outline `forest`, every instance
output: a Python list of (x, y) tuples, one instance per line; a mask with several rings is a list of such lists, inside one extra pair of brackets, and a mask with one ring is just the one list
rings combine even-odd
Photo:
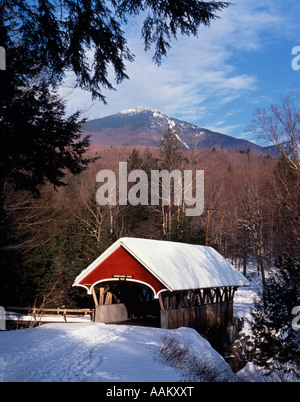
[[(44, 304), (65, 304), (69, 306), (89, 303), (71, 289), (74, 276), (108, 245), (117, 236), (131, 229), (133, 235), (141, 223), (145, 224), (146, 216), (137, 218), (136, 211), (99, 208), (95, 205), (95, 180), (93, 174), (105, 160), (101, 149), (98, 162), (85, 156), (89, 145), (89, 139), (78, 134), (83, 121), (79, 110), (70, 115), (66, 114), (66, 102), (58, 93), (68, 73), (73, 72), (75, 81), (72, 86), (81, 88), (89, 93), (92, 99), (107, 103), (104, 90), (114, 90), (116, 86), (129, 79), (126, 64), (135, 61), (135, 56), (130, 48), (125, 27), (140, 15), (144, 18), (141, 29), (141, 38), (145, 51), (153, 51), (153, 62), (159, 65), (171, 47), (171, 41), (178, 36), (197, 36), (200, 26), (209, 27), (211, 21), (219, 18), (217, 13), (230, 5), (225, 2), (204, 2), (124, 1), (47, 0), (31, 2), (22, 0), (6, 1), (0, 0), (0, 45), (5, 53), (5, 69), (0, 71), (0, 133), (1, 137), (0, 158), (0, 262), (0, 305), (31, 305), (42, 300)], [(109, 154), (113, 161), (115, 151)]]
[[(5, 206), (9, 242), (1, 267), (1, 304), (6, 305), (29, 306), (46, 300), (47, 307), (88, 307), (92, 301), (81, 289), (71, 288), (75, 277), (118, 238), (128, 236), (170, 240), (212, 246), (229, 259), (247, 276), (247, 259), (255, 258), (258, 272), (264, 285), (266, 273), (274, 264), (275, 260), (288, 253), (296, 256), (299, 251), (299, 224), (298, 217), (300, 193), (299, 177), (284, 157), (278, 158), (241, 151), (227, 151), (222, 149), (202, 150), (183, 150), (173, 131), (169, 129), (165, 133), (160, 148), (91, 146), (87, 154), (93, 160), (84, 172), (76, 176), (68, 173), (66, 185), (54, 190), (50, 183), (39, 187), (40, 197), (36, 197), (27, 191), (15, 191), (8, 185), (6, 189)], [(95, 199), (99, 185), (96, 181), (97, 172), (103, 169), (109, 169), (117, 173), (119, 161), (127, 161), (128, 172), (135, 169), (140, 169), (146, 172), (156, 169), (204, 170), (204, 213), (200, 216), (185, 216), (184, 205), (136, 205), (112, 205), (100, 206)]]

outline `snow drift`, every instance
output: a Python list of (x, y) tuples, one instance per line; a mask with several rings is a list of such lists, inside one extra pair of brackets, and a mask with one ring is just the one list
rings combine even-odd
[(190, 381), (187, 366), (179, 367), (171, 366), (166, 362), (156, 358), (163, 338), (172, 336), (180, 346), (190, 350), (197, 360), (197, 364), (202, 365), (218, 373), (216, 380), (225, 381), (234, 380), (234, 375), (225, 360), (211, 347), (209, 343), (194, 330), (189, 328), (181, 328), (174, 330), (163, 330), (158, 328), (140, 327), (121, 325), (109, 325), (96, 323), (66, 324), (47, 324), (36, 328), (4, 332), (0, 332), (0, 382), (15, 382), (126, 382), (175, 382), (185, 380)]

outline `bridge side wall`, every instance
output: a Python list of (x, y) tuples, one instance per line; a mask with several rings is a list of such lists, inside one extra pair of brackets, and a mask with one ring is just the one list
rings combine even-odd
[(161, 328), (166, 329), (175, 329), (184, 326), (194, 328), (197, 332), (205, 331), (206, 329), (220, 326), (224, 327), (232, 324), (233, 316), (233, 301), (226, 301), (224, 302), (195, 306), (164, 310), (161, 310), (160, 314), (161, 320)]

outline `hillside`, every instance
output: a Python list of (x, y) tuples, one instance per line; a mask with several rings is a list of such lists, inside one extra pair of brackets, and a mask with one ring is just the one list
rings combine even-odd
[(203, 128), (174, 118), (171, 118), (156, 110), (138, 107), (140, 108), (125, 110), (117, 114), (89, 121), (82, 126), (83, 134), (90, 134), (92, 144), (116, 146), (114, 145), (133, 146), (150, 146), (157, 147), (165, 129), (169, 127), (177, 130), (179, 138), (185, 149), (214, 149), (222, 148), (228, 150), (246, 151), (250, 150), (261, 154), (274, 153), (273, 147), (263, 148), (247, 140), (239, 139)]

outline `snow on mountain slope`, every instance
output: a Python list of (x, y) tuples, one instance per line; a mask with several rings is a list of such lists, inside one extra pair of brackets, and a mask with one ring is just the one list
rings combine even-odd
[(94, 323), (78, 324), (68, 324), (47, 324), (37, 328), (11, 331), (0, 332), (0, 382), (119, 382), (176, 382), (186, 378), (185, 373), (163, 364), (154, 358), (157, 347), (165, 335), (175, 337), (179, 344), (190, 348), (191, 352), (199, 361), (209, 365), (211, 369), (220, 374), (218, 380), (234, 380), (235, 377), (225, 360), (212, 348), (208, 342), (192, 329), (188, 328), (182, 328), (175, 330), (164, 330), (156, 328), (119, 325), (110, 325)]
[(182, 142), (184, 149), (205, 149), (222, 148), (230, 150), (242, 150), (246, 151), (249, 149), (261, 153), (268, 153), (265, 149), (251, 142), (208, 130), (187, 122), (170, 117), (155, 109), (139, 107), (135, 109), (127, 109), (113, 115), (89, 121), (85, 123), (82, 127), (83, 134), (90, 134), (92, 144), (107, 145), (152, 146), (157, 147), (167, 127), (177, 130), (178, 139)]

